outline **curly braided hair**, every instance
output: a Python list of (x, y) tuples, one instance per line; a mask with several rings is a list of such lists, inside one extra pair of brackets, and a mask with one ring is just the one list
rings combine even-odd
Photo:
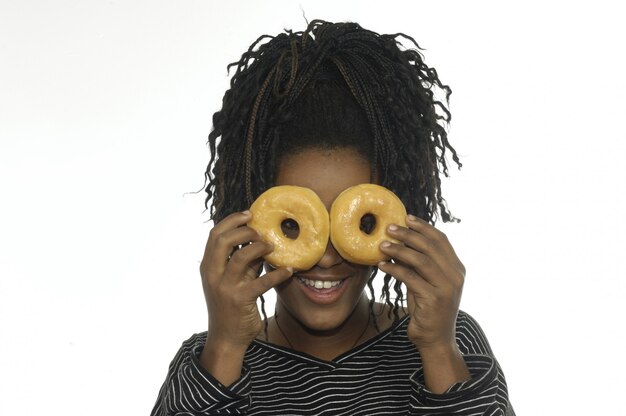
[[(335, 23), (314, 19), (302, 33), (288, 30), (276, 36), (263, 35), (254, 42), (238, 61), (227, 66), (236, 68), (224, 97), (222, 108), (213, 115), (213, 128), (208, 137), (210, 158), (205, 174), (206, 208), (210, 210), (211, 219), (218, 222), (231, 213), (247, 209), (257, 196), (273, 185), (277, 167), (282, 158), (309, 149), (352, 148), (369, 161), (374, 180), (396, 193), (410, 212), (433, 224), (440, 217), (444, 222), (459, 221), (450, 214), (441, 192), (440, 172), (447, 176), (446, 151), (450, 152), (458, 168), (462, 167), (456, 152), (449, 143), (446, 128), (451, 119), (448, 106), (451, 89), (440, 81), (436, 70), (425, 65), (419, 46), (413, 38), (402, 33), (380, 35), (351, 22)], [(385, 274), (381, 298), (391, 309), (396, 320), (404, 299), (402, 284)], [(375, 269), (368, 282), (371, 314), (375, 296), (372, 281), (377, 273)], [(415, 48), (407, 48), (400, 42), (403, 37)], [(395, 302), (391, 302), (390, 289), (396, 293)]]

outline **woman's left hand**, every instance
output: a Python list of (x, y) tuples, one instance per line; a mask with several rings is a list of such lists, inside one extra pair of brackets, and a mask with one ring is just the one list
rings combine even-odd
[(457, 256), (445, 234), (421, 219), (408, 215), (407, 220), (407, 227), (390, 226), (387, 232), (392, 237), (398, 240), (401, 244), (385, 242), (381, 245), (381, 251), (392, 258), (394, 262), (380, 262), (378, 268), (404, 283), (408, 290), (407, 301), (410, 318), (407, 331), (408, 337), (416, 346), (421, 356), (425, 385), (432, 393), (441, 394), (445, 392), (454, 384), (472, 378), (456, 342), (456, 323), (465, 275), (465, 268)]
[(388, 235), (400, 241), (400, 244), (386, 242), (381, 245), (381, 251), (392, 258), (394, 262), (382, 262), (378, 265), (379, 269), (404, 283), (408, 290), (407, 298), (410, 321), (408, 327), (408, 337), (416, 346), (422, 355), (427, 352), (458, 351), (455, 335), (456, 323), (465, 275), (465, 268), (457, 256), (446, 235), (425, 221), (410, 215), (407, 218), (407, 228), (393, 225), (388, 228)]

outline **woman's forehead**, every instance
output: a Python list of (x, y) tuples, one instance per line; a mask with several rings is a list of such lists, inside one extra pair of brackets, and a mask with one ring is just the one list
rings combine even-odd
[(357, 151), (347, 148), (325, 150), (316, 149), (306, 150), (282, 159), (277, 170), (276, 185), (291, 185), (307, 187), (316, 192), (328, 209), (336, 197), (344, 190), (351, 186), (363, 183), (370, 183), (371, 171), (369, 163)]

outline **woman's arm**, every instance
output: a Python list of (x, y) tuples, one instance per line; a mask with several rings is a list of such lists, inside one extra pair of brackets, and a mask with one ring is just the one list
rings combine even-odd
[(461, 310), (457, 318), (456, 333), (456, 342), (469, 371), (471, 376), (469, 380), (456, 383), (442, 394), (436, 394), (425, 387), (424, 382), (423, 372), (419, 371), (414, 374), (411, 380), (414, 392), (410, 402), (411, 415), (430, 415), (434, 414), (449, 415), (461, 415), (468, 414), (498, 416), (516, 416), (509, 400), (506, 380), (503, 372), (494, 356), (487, 339), (479, 325), (473, 318)]
[(164, 383), (161, 388), (156, 402), (150, 416), (168, 416), (182, 413), (203, 415), (225, 413), (239, 415), (246, 414), (249, 404), (250, 379), (248, 370), (244, 366), (239, 379), (227, 387), (218, 380), (201, 365), (199, 357), (205, 345), (206, 332), (194, 335), (184, 342), (171, 363)]
[[(400, 241), (399, 245), (387, 241), (381, 245), (381, 250), (391, 257), (392, 261), (379, 263), (379, 269), (404, 283), (407, 288), (407, 301), (410, 318), (406, 334), (419, 351), (422, 361), (422, 370), (412, 379), (417, 394), (412, 399), (413, 414), (424, 415), (434, 406), (447, 415), (462, 414), (472, 407), (475, 414), (505, 415), (509, 407), (504, 378), (488, 346), (485, 336), (475, 322), (469, 319), (460, 319), (459, 308), (466, 270), (445, 235), (425, 221), (409, 215), (406, 222), (408, 227), (390, 226), (388, 232), (390, 236)], [(476, 345), (471, 344), (463, 350), (459, 337), (474, 340)]]
[(245, 225), (251, 218), (250, 211), (232, 213), (218, 223), (210, 232), (200, 270), (208, 314), (208, 331), (200, 338), (196, 337), (184, 344), (172, 363), (152, 414), (162, 416), (183, 412), (187, 414), (204, 414), (226, 409), (237, 414), (245, 412), (248, 405), (249, 378), (244, 363), (244, 356), (248, 347), (262, 329), (263, 325), (256, 303), (259, 296), (292, 275), (291, 269), (276, 269), (259, 278), (256, 273), (262, 263), (262, 257), (272, 251), (273, 247), (263, 241), (258, 233)]
[(392, 275), (407, 286), (408, 311), (410, 316), (407, 336), (415, 345), (422, 357), (426, 387), (434, 393), (442, 393), (455, 383), (467, 380), (471, 377), (455, 341), (455, 327), (465, 275), (465, 269), (444, 233), (422, 220), (409, 214), (406, 227), (391, 225), (387, 233), (401, 242), (397, 244), (385, 241), (380, 249), (392, 258), (394, 262), (383, 262), (378, 265), (381, 270)]

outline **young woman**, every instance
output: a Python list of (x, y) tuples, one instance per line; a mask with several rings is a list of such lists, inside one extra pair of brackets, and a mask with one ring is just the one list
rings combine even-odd
[[(451, 90), (440, 81), (435, 70), (426, 65), (417, 49), (405, 49), (399, 41), (402, 37), (417, 45), (408, 35), (379, 35), (352, 23), (313, 22), (302, 32), (260, 37), (242, 57), (223, 100), (223, 108), (213, 116), (214, 129), (209, 136), (211, 157), (206, 173), (206, 205), (215, 224), (209, 236), (200, 270), (208, 311), (208, 331), (196, 334), (184, 343), (172, 363), (151, 415), (199, 415), (222, 414), (275, 415), (311, 414), (350, 415), (406, 414), (423, 415), (514, 415), (508, 399), (505, 379), (477, 322), (459, 309), (465, 269), (445, 235), (433, 226), (437, 217), (454, 222), (441, 195), (439, 171), (447, 175), (446, 152), (461, 166), (454, 149), (449, 145), (445, 128), (451, 117), (446, 106)], [(354, 264), (341, 257), (329, 241), (322, 258), (311, 269), (295, 272), (290, 268), (274, 269), (262, 260), (274, 248), (246, 224), (251, 220), (250, 205), (264, 191), (276, 185), (296, 185), (314, 190), (328, 210), (341, 191), (359, 183), (377, 183), (395, 192), (407, 207), (406, 226), (391, 225), (386, 234), (400, 243), (383, 242), (379, 249), (392, 259), (372, 267)], [(278, 295), (273, 318), (257, 307), (257, 299), (273, 287)], [(383, 279), (382, 303), (376, 303), (372, 280)]]

